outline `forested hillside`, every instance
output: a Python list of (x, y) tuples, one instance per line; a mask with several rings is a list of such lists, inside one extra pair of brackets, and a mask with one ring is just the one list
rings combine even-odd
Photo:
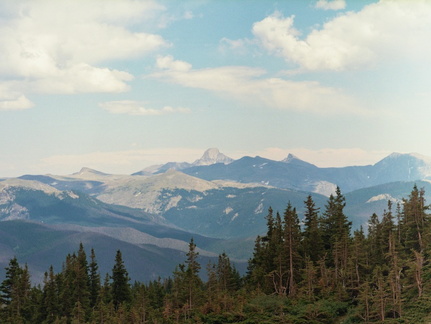
[(317, 208), (311, 196), (304, 202), (306, 213), (301, 223), (293, 205), (289, 201), (283, 213), (269, 209), (266, 219), (267, 229), (266, 235), (256, 237), (254, 252), (245, 275), (241, 276), (226, 254), (222, 253), (215, 263), (202, 264), (192, 237), (185, 260), (174, 269), (170, 277), (148, 282), (131, 282), (121, 251), (117, 251), (111, 272), (105, 275), (99, 272), (96, 251), (81, 244), (76, 253), (66, 255), (62, 270), (56, 274), (48, 263), (43, 285), (32, 286), (27, 266), (20, 264), (16, 258), (11, 259), (0, 287), (2, 303), (0, 321), (4, 323), (367, 323), (425, 323), (431, 311), (431, 220), (424, 197), (425, 191), (415, 186), (403, 202), (395, 206), (389, 201), (383, 215), (370, 215), (368, 228), (351, 231), (351, 223), (344, 212), (345, 198), (339, 188), (329, 197), (323, 211)]

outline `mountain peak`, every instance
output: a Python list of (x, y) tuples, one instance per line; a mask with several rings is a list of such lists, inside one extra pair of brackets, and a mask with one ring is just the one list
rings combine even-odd
[(193, 165), (196, 166), (213, 165), (211, 164), (221, 163), (228, 164), (232, 162), (234, 160), (222, 153), (216, 148), (208, 148), (204, 153), (202, 157), (194, 162)]
[(427, 163), (431, 163), (431, 158), (427, 156), (422, 155), (417, 153), (402, 153), (394, 152), (389, 155), (381, 160), (376, 164), (383, 162), (394, 160), (406, 159), (410, 159), (419, 160)]
[(315, 166), (312, 164), (302, 160), (296, 156), (290, 153), (289, 153), (287, 157), (280, 162), (283, 162), (289, 164), (294, 164), (301, 165), (299, 164), (306, 165)]
[(290, 153), (289, 153), (287, 157), (286, 158), (282, 160), (282, 162), (289, 163), (295, 160), (299, 160), (301, 161), (298, 157)]
[(108, 175), (108, 174), (92, 169), (87, 167), (83, 167), (79, 172), (72, 174), (75, 176), (79, 176), (91, 174), (94, 175), (98, 175), (103, 176)]

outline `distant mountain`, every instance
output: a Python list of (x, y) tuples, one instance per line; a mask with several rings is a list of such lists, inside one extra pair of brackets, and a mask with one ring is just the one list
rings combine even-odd
[(431, 159), (415, 154), (402, 154), (394, 153), (373, 165), (363, 166), (354, 166), (334, 168), (321, 168), (301, 160), (291, 154), (282, 161), (275, 161), (258, 157), (244, 157), (229, 164), (218, 164), (206, 166), (196, 166), (183, 169), (182, 172), (210, 181), (218, 179), (229, 180), (245, 183), (261, 183), (281, 188), (288, 188), (319, 193), (326, 195), (333, 193), (336, 186), (340, 187), (344, 193), (359, 189), (395, 181), (406, 181), (431, 179)]
[(225, 164), (229, 164), (234, 160), (222, 153), (216, 148), (210, 148), (205, 151), (201, 158), (197, 160), (192, 163), (184, 162), (169, 162), (165, 164), (161, 165), (157, 165), (148, 167), (141, 171), (131, 174), (134, 175), (149, 175), (154, 174), (163, 173), (171, 169), (178, 170), (183, 170), (195, 166), (206, 166), (220, 163)]
[(356, 229), (360, 226), (364, 226), (364, 229), (367, 229), (367, 222), (372, 214), (375, 213), (379, 216), (382, 216), (383, 212), (388, 209), (388, 201), (391, 201), (392, 205), (392, 211), (395, 218), (397, 204), (402, 204), (402, 200), (403, 198), (407, 199), (415, 185), (420, 189), (424, 188), (426, 202), (427, 204), (431, 203), (431, 182), (427, 180), (423, 181), (403, 181), (387, 183), (371, 187), (359, 189), (345, 194), (346, 202), (345, 212), (353, 222), (353, 228)]
[(233, 160), (233, 159), (227, 156), (222, 153), (216, 148), (211, 148), (207, 150), (206, 150), (201, 158), (195, 161), (192, 165), (195, 166), (211, 165), (219, 163), (228, 164), (234, 161)]
[[(82, 242), (89, 256), (91, 247), (95, 250), (100, 272), (103, 278), (106, 273), (111, 273), (114, 263), (115, 253), (119, 248), (122, 252), (124, 262), (132, 281), (138, 280), (144, 282), (151, 280), (155, 280), (160, 277), (165, 278), (171, 276), (176, 266), (186, 260), (186, 250), (161, 247), (151, 243), (141, 244), (113, 237), (102, 232), (92, 231), (89, 227), (77, 228), (68, 228), (68, 226), (53, 225), (24, 221), (2, 221), (0, 225), (0, 276), (4, 279), (4, 269), (15, 255), (21, 264), (27, 263), (31, 274), (31, 278), (34, 283), (42, 283), (44, 272), (48, 270), (49, 266), (53, 265), (56, 272), (60, 270), (68, 253), (76, 252)], [(204, 265), (210, 261), (215, 262), (215, 254), (207, 254), (200, 249), (199, 262)], [(243, 273), (245, 269), (245, 262), (235, 262)]]
[[(100, 253), (104, 253), (103, 247), (114, 255), (115, 249), (123, 248), (131, 251), (129, 257), (156, 269), (152, 272), (142, 273), (135, 279), (144, 280), (154, 279), (159, 275), (173, 271), (179, 260), (184, 260), (184, 255), (188, 248), (188, 243), (192, 237), (198, 246), (200, 254), (204, 257), (216, 256), (218, 254), (204, 250), (206, 247), (217, 246), (217, 240), (186, 231), (167, 223), (163, 217), (146, 213), (142, 210), (106, 204), (81, 192), (63, 191), (39, 182), (20, 179), (11, 179), (0, 182), (0, 245), (2, 252), (0, 256), (0, 266), (5, 266), (12, 256), (18, 254), (23, 257), (22, 261), (28, 261), (30, 268), (34, 266), (36, 271), (46, 271), (49, 264), (44, 263), (45, 269), (38, 268), (31, 262), (36, 262), (37, 256), (46, 255), (60, 244), (65, 250), (58, 248), (58, 254), (52, 256), (53, 263), (60, 266), (66, 254), (72, 249), (76, 249), (80, 241), (89, 243), (89, 245), (102, 247)], [(12, 224), (15, 232), (9, 229), (2, 232), (2, 228), (9, 228), (7, 224)], [(134, 268), (129, 272), (137, 273), (138, 269)]]
[(211, 189), (218, 188), (217, 184), (204, 180), (190, 176), (175, 170), (171, 169), (166, 172), (161, 174), (157, 174), (150, 177), (136, 176), (129, 176), (112, 181), (106, 182), (101, 193), (95, 196), (99, 199), (110, 204), (122, 205), (135, 208), (139, 208), (147, 212), (160, 215), (168, 209), (176, 205), (177, 201), (177, 196), (165, 196), (162, 191), (177, 189), (205, 191)]
[(248, 258), (252, 252), (254, 237), (267, 231), (265, 217), (270, 206), (276, 211), (283, 213), (289, 201), (296, 209), (301, 219), (304, 211), (303, 202), (310, 193), (322, 213), (328, 197), (338, 185), (346, 198), (346, 213), (352, 221), (354, 229), (364, 226), (373, 212), (380, 215), (387, 206), (388, 200), (398, 203), (402, 197), (407, 197), (415, 184), (426, 189), (427, 199), (431, 199), (431, 159), (415, 154), (392, 154), (373, 165), (336, 168), (321, 168), (289, 154), (282, 162), (258, 157), (245, 157), (233, 161), (215, 149), (209, 149), (195, 163), (177, 164), (166, 164), (136, 175), (112, 175), (84, 167), (78, 172), (68, 176), (48, 175), (25, 175), (19, 178), (0, 180), (0, 220), (9, 221), (36, 222), (40, 225), (49, 226), (50, 231), (66, 230), (79, 237), (103, 237), (104, 242), (120, 242), (131, 249), (140, 248), (168, 249), (183, 254), (192, 235), (204, 255), (210, 256), (212, 252), (230, 251), (233, 258)]

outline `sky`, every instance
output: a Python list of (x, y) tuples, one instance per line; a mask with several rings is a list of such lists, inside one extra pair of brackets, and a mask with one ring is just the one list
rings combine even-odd
[(374, 164), (392, 152), (431, 155), (429, 127), (431, 116), (431, 1), (305, 0), (254, 1), (224, 0), (147, 1), (139, 0), (0, 0), (0, 177), (11, 177), (26, 174), (71, 174), (86, 166), (108, 173), (131, 174), (151, 165), (174, 161), (194, 162), (208, 148), (215, 147), (235, 160), (243, 156), (259, 156), (280, 161), (290, 154), (321, 167)]

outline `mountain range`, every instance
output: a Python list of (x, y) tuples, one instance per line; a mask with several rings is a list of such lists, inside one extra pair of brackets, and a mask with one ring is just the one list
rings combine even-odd
[(0, 265), (3, 269), (14, 254), (28, 264), (35, 281), (41, 281), (48, 262), (59, 269), (66, 254), (76, 250), (80, 241), (89, 248), (94, 247), (101, 260), (101, 272), (108, 272), (117, 248), (124, 250), (131, 278), (144, 281), (170, 275), (177, 264), (184, 260), (189, 241), (193, 236), (204, 264), (224, 251), (235, 261), (239, 269), (243, 271), (252, 252), (255, 237), (266, 230), (265, 216), (269, 207), (282, 214), (288, 202), (295, 206), (301, 219), (304, 211), (303, 203), (310, 194), (322, 212), (330, 194), (339, 186), (346, 199), (345, 211), (352, 221), (354, 229), (365, 225), (373, 212), (381, 215), (389, 200), (396, 204), (409, 194), (414, 185), (425, 189), (427, 199), (431, 198), (431, 159), (415, 154), (392, 154), (373, 165), (336, 168), (320, 168), (290, 154), (280, 162), (260, 157), (244, 157), (234, 161), (214, 148), (206, 151), (201, 158), (192, 163), (176, 162), (150, 167), (129, 175), (112, 175), (85, 167), (72, 175), (24, 175), (18, 178), (0, 180)]

